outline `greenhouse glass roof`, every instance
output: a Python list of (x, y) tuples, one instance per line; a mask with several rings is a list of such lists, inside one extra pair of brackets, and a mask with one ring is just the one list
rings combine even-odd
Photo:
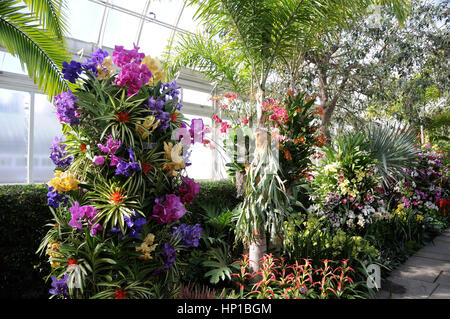
[(68, 9), (69, 31), (68, 37), (95, 44), (99, 47), (113, 47), (118, 44), (127, 47), (131, 47), (133, 43), (139, 46), (143, 52), (152, 56), (161, 56), (164, 49), (175, 37), (178, 32), (197, 32), (200, 27), (193, 18), (196, 8), (187, 4), (186, 0), (67, 0)]

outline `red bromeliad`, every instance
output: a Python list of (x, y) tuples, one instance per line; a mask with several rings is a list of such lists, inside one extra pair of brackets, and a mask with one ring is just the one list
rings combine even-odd
[(68, 266), (75, 265), (77, 264), (77, 260), (78, 259), (74, 258), (75, 259), (69, 258), (69, 260), (67, 264)]
[(126, 297), (127, 291), (123, 290), (122, 291), (120, 287), (117, 287), (116, 289), (113, 297), (116, 299), (126, 299)]
[(115, 114), (116, 120), (118, 122), (129, 122), (129, 113), (123, 112)]
[(322, 261), (324, 267), (316, 269), (312, 267), (310, 259), (304, 259), (304, 264), (300, 264), (297, 260), (293, 265), (286, 265), (284, 258), (277, 259), (271, 254), (265, 254), (261, 260), (259, 269), (254, 274), (248, 273), (249, 265), (248, 255), (244, 255), (244, 260), (238, 261), (241, 265), (240, 272), (231, 275), (236, 276), (238, 280), (237, 284), (240, 290), (240, 296), (243, 297), (246, 284), (250, 284), (248, 279), (257, 277), (258, 281), (252, 285), (247, 297), (253, 296), (259, 299), (266, 299), (281, 298), (285, 299), (314, 298), (340, 298), (345, 297), (345, 293), (348, 288), (354, 286), (354, 282), (348, 275), (349, 272), (354, 272), (354, 270), (348, 266), (348, 259), (342, 260), (340, 266), (334, 268), (331, 266), (334, 262), (326, 259)]
[(151, 163), (144, 163), (146, 162), (142, 163), (142, 172), (146, 175), (147, 175), (149, 171), (153, 169), (149, 164)]
[(117, 191), (116, 191), (112, 193), (111, 192), (111, 197), (109, 198), (108, 199), (112, 201), (116, 204), (117, 204), (123, 201), (124, 197), (121, 192)]

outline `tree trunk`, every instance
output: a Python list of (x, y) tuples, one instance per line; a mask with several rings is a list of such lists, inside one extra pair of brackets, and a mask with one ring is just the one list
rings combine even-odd
[(278, 252), (280, 252), (282, 248), (283, 242), (283, 236), (278, 232), (277, 234), (276, 229), (274, 224), (272, 224), (269, 243), (271, 251)]
[(325, 69), (318, 65), (319, 92), (320, 102), (320, 107), (322, 111), (321, 118), (321, 123), (320, 128), (322, 133), (329, 139), (330, 135), (328, 128), (328, 124), (331, 117), (331, 113), (329, 107), (329, 101), (327, 73)]
[[(255, 273), (259, 270), (260, 262), (262, 258), (267, 251), (266, 237), (264, 231), (262, 231), (255, 235), (254, 239), (250, 241), (249, 252), (249, 257), (250, 262), (249, 264), (251, 273)], [(254, 280), (258, 282), (258, 278), (255, 277)]]
[(244, 196), (245, 192), (245, 186), (247, 175), (245, 169), (243, 172), (239, 171), (236, 171), (235, 180), (237, 197), (241, 197)]
[[(257, 102), (258, 122), (255, 137), (255, 142), (256, 144), (254, 157), (253, 161), (257, 163), (261, 160), (263, 152), (265, 151), (265, 147), (267, 147), (267, 140), (265, 135), (264, 137), (265, 129), (265, 119), (266, 117), (262, 110), (262, 106), (265, 96), (264, 89), (260, 88), (257, 93)], [(266, 241), (265, 230), (260, 227), (255, 232), (254, 239), (250, 241), (249, 249), (250, 269), (252, 272), (256, 272), (259, 267), (259, 263), (261, 259), (267, 251), (267, 246)], [(253, 163), (249, 164), (253, 166)]]

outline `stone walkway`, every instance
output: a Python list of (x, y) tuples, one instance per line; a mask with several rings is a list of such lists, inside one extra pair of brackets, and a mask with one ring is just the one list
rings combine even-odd
[(384, 299), (388, 298), (397, 299), (450, 299), (450, 228), (438, 236), (429, 244), (417, 252), (403, 264), (393, 271), (391, 273), (387, 280), (382, 282), (382, 289), (377, 295), (377, 299)]

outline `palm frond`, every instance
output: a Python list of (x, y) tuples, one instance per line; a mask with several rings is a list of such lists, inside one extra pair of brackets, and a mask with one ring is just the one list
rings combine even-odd
[(172, 59), (166, 62), (169, 67), (169, 76), (173, 75), (184, 67), (188, 67), (196, 70), (200, 72), (209, 80), (217, 83), (222, 86), (229, 87), (236, 93), (248, 92), (251, 79), (250, 71), (244, 56), (237, 51), (233, 50), (229, 45), (206, 34), (191, 34), (189, 35), (184, 35), (178, 39), (176, 46), (172, 50)]
[(27, 66), (28, 74), (43, 92), (49, 95), (50, 98), (64, 90), (70, 89), (63, 76), (60, 69), (64, 61), (70, 60), (70, 56), (63, 44), (54, 34), (42, 28), (31, 14), (20, 12), (26, 7), (17, 5), (18, 1), (5, 0), (0, 3), (0, 45), (4, 47), (12, 54), (20, 59), (22, 63)]
[(31, 12), (35, 14), (39, 22), (43, 27), (57, 36), (60, 41), (64, 41), (64, 33), (68, 31), (68, 27), (67, 18), (65, 11), (67, 8), (65, 0), (23, 0), (24, 3), (29, 7)]

